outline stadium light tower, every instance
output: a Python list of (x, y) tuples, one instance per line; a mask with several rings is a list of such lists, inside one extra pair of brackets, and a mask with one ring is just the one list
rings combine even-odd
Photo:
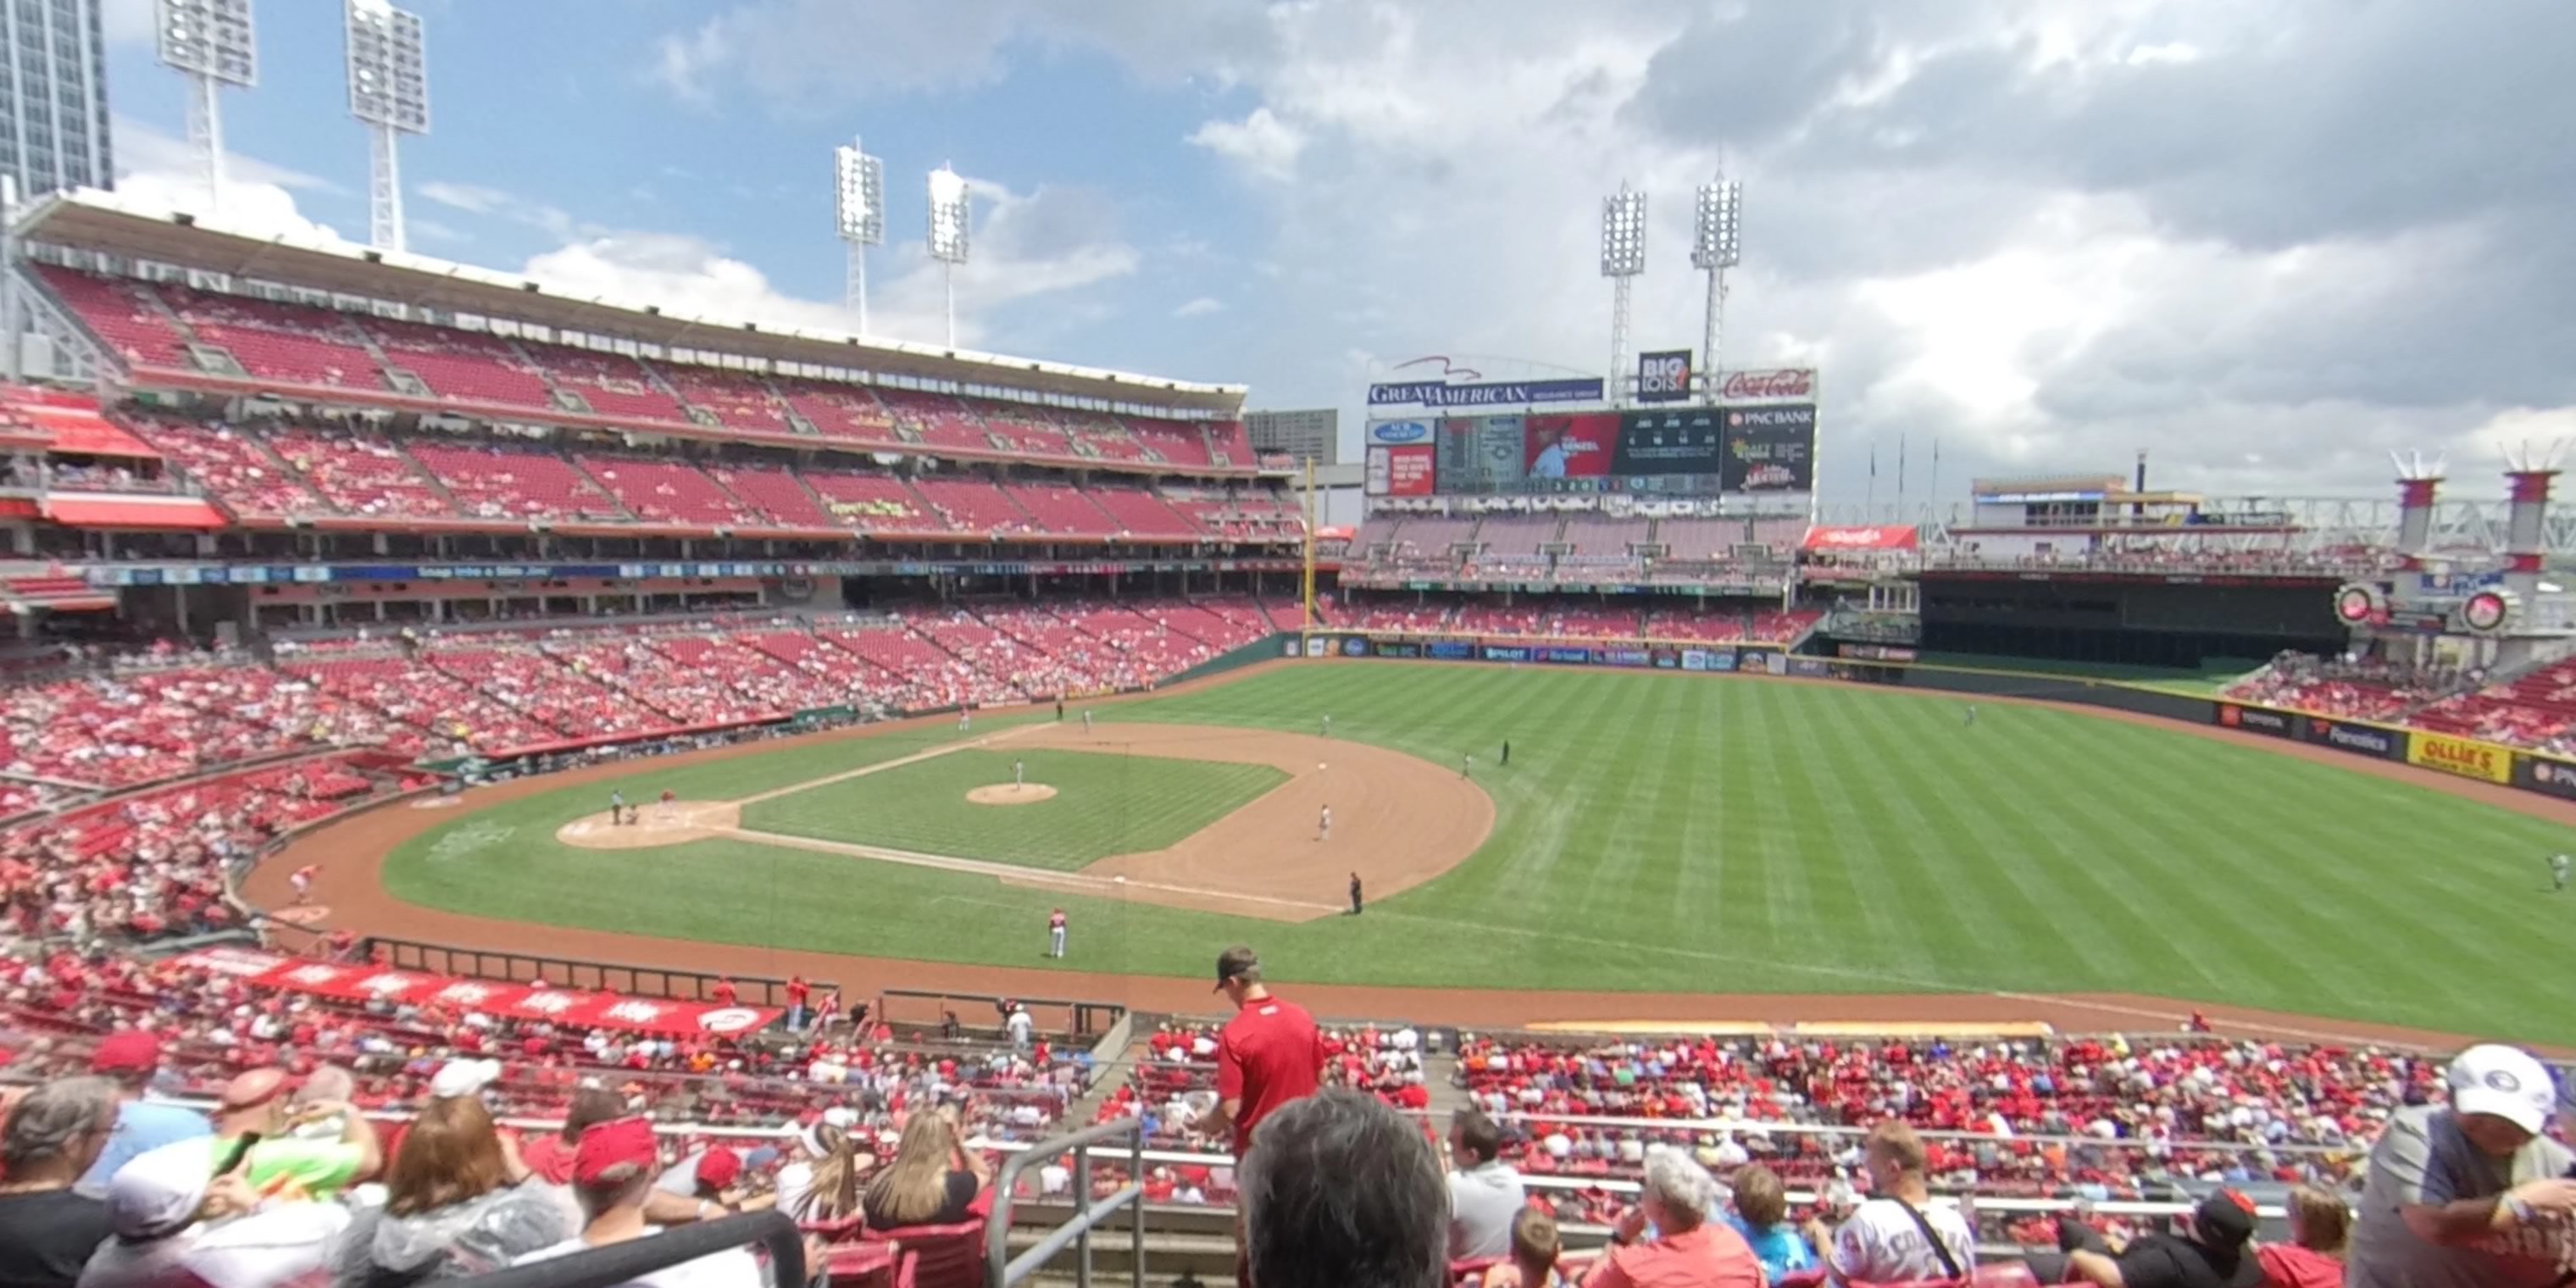
[(398, 158), (399, 135), (425, 135), (430, 129), (423, 22), (417, 14), (395, 8), (386, 0), (345, 0), (346, 66), (351, 115), (369, 128), (371, 143), (371, 244), (380, 249), (402, 251), (406, 243)]
[(189, 77), (191, 91), (187, 115), (189, 142), (197, 157), (207, 186), (210, 215), (220, 213), (224, 175), (218, 92), (225, 85), (253, 89), (257, 80), (256, 47), (251, 0), (156, 0), (157, 60)]
[(946, 303), (947, 343), (953, 349), (956, 343), (956, 319), (954, 295), (954, 269), (969, 258), (969, 189), (965, 180), (946, 165), (929, 175), (929, 220), (928, 249), (932, 257), (943, 265), (943, 284)]
[[(1620, 191), (1603, 200), (1601, 274), (1614, 282), (1609, 384), (1613, 392), (1626, 390), (1626, 368), (1633, 281), (1644, 270), (1647, 209), (1647, 193), (1629, 188), (1623, 181)], [(1614, 392), (1614, 401), (1627, 401)]]
[(838, 234), (847, 247), (846, 303), (855, 311), (859, 335), (865, 336), (869, 329), (866, 277), (866, 248), (883, 244), (885, 232), (883, 162), (863, 152), (861, 141), (855, 138), (852, 144), (836, 148), (836, 218)]
[(1703, 401), (1715, 403), (1723, 366), (1720, 359), (1726, 291), (1725, 272), (1740, 263), (1741, 183), (1721, 177), (1696, 189), (1696, 206), (1692, 264), (1707, 273), (1708, 283), (1702, 359)]

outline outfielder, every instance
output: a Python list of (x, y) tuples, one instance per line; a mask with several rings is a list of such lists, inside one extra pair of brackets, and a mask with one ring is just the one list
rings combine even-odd
[(2550, 863), (2554, 884), (2554, 890), (2562, 892), (2568, 887), (2571, 871), (2571, 857), (2563, 852), (2551, 856)]
[(1973, 727), (1977, 720), (1977, 709), (1974, 704), (1970, 704), (1965, 707), (1964, 723), (1965, 727)]
[(1329, 841), (1332, 819), (1332, 812), (1328, 803), (1321, 807), (1319, 819), (1319, 831), (1316, 839), (1320, 842)]

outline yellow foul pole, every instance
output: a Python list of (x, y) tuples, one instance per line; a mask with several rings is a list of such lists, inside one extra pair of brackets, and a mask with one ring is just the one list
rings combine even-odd
[(1315, 609), (1315, 583), (1316, 521), (1314, 488), (1315, 476), (1315, 460), (1310, 456), (1305, 462), (1303, 509), (1304, 523), (1302, 603), (1304, 628), (1310, 632), (1318, 624)]

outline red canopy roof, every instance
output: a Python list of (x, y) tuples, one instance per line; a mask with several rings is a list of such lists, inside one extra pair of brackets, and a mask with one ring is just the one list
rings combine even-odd
[(1809, 528), (1801, 547), (1809, 551), (1897, 551), (1918, 549), (1918, 530), (1911, 526), (1892, 525), (1880, 526), (1820, 526)]

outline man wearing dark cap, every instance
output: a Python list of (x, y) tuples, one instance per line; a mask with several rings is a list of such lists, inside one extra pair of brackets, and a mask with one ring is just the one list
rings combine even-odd
[[(1198, 1134), (1211, 1137), (1230, 1126), (1238, 1169), (1254, 1144), (1256, 1127), (1272, 1113), (1317, 1091), (1325, 1057), (1316, 1023), (1306, 1009), (1274, 997), (1262, 983), (1260, 962), (1250, 947), (1236, 946), (1222, 952), (1216, 963), (1216, 991), (1224, 992), (1239, 1009), (1220, 1031), (1218, 1043), (1218, 1104), (1190, 1125)], [(1248, 1286), (1249, 1267), (1238, 1245), (1237, 1283)]]
[(161, 1054), (161, 1042), (155, 1034), (141, 1030), (123, 1030), (104, 1037), (92, 1051), (91, 1072), (117, 1083), (120, 1100), (114, 1132), (98, 1159), (81, 1178), (80, 1190), (101, 1195), (116, 1171), (133, 1158), (162, 1146), (210, 1134), (210, 1125), (202, 1114), (178, 1106), (146, 1102), (143, 1097), (157, 1071)]
[(1232, 1150), (1239, 1156), (1251, 1147), (1255, 1129), (1270, 1112), (1318, 1090), (1324, 1058), (1316, 1022), (1304, 1008), (1274, 997), (1261, 981), (1261, 965), (1251, 948), (1239, 946), (1225, 950), (1218, 958), (1216, 991), (1224, 992), (1239, 1009), (1220, 1031), (1218, 1046), (1218, 1105), (1193, 1125), (1204, 1135), (1232, 1126)]
[(2151, 1234), (2138, 1239), (2116, 1258), (2081, 1249), (2068, 1254), (2069, 1281), (2115, 1288), (2256, 1288), (2266, 1277), (2250, 1246), (2256, 1223), (2253, 1201), (2233, 1190), (2218, 1190), (2205, 1197), (2192, 1212), (2187, 1235)]

